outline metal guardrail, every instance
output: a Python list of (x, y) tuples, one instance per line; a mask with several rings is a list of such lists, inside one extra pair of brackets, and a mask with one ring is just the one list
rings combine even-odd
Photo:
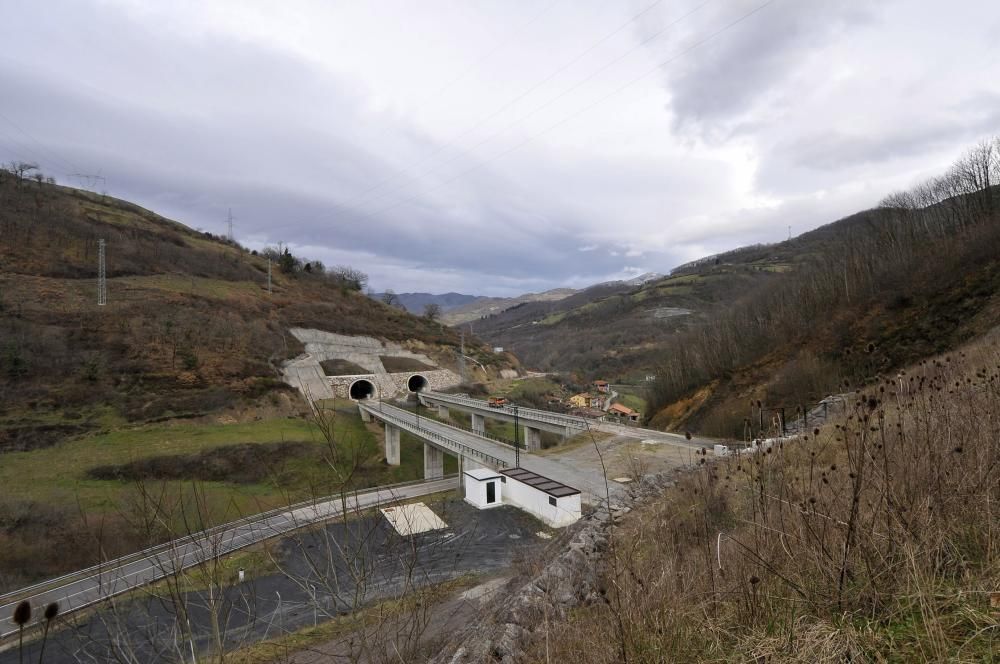
[[(471, 426), (467, 426), (452, 422), (438, 422), (441, 424), (462, 430), (493, 441), (511, 448), (513, 451), (517, 446), (514, 441), (492, 434), (488, 432), (475, 430)], [(522, 452), (525, 451), (522, 446)]]
[[(389, 412), (384, 409), (377, 408), (363, 404), (358, 405), (372, 415), (376, 417), (424, 438), (437, 442), (458, 452), (466, 456), (479, 458), (500, 468), (506, 468), (509, 463), (499, 458), (470, 446), (447, 437), (437, 432), (412, 423)], [(427, 420), (444, 427), (458, 428), (432, 420)], [(387, 408), (408, 414), (407, 411), (391, 406), (386, 406)], [(480, 434), (472, 432), (476, 435)]]
[[(180, 547), (188, 545), (196, 545), (228, 531), (312, 506), (341, 499), (341, 493), (317, 499), (313, 499), (270, 510), (245, 517), (154, 546), (57, 577), (49, 579), (0, 595), (0, 607), (41, 593), (51, 591), (75, 582), (112, 572), (126, 565), (174, 551)], [(347, 494), (348, 497), (376, 491), (390, 490), (426, 483), (425, 479), (419, 479), (360, 490), (354, 490)], [(249, 542), (231, 550), (234, 551), (257, 542)], [(450, 479), (458, 475), (452, 474), (438, 479)], [(264, 539), (284, 533), (279, 532)], [(305, 526), (297, 524), (296, 528)], [(74, 611), (81, 607), (73, 607)]]
[[(588, 425), (587, 419), (578, 416), (562, 415), (536, 409), (518, 407), (519, 417), (529, 420), (533, 419), (539, 421), (582, 429), (586, 429)], [(493, 412), (502, 412), (512, 417), (514, 416), (513, 407), (509, 406), (498, 407), (490, 407), (487, 402), (469, 397), (430, 391), (425, 391), (420, 394), (430, 399), (456, 404), (470, 406)]]

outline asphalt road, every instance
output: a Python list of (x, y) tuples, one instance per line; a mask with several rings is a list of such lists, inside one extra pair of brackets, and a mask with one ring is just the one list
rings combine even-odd
[[(25, 599), (30, 601), (36, 615), (41, 613), (44, 606), (54, 601), (59, 603), (60, 613), (64, 615), (170, 575), (204, 561), (342, 514), (343, 504), (339, 497), (295, 509), (249, 520), (208, 535), (200, 534), (175, 542), (169, 547), (156, 549), (147, 555), (117, 566), (113, 561), (96, 573), (26, 596), (18, 596), (0, 607), (0, 641), (18, 632), (11, 619), (16, 604)], [(347, 497), (347, 509), (351, 511), (458, 488), (459, 478), (448, 478), (423, 483), (372, 490)]]
[[(394, 598), (415, 588), (471, 574), (509, 573), (520, 565), (546, 559), (545, 548), (562, 544), (539, 536), (538, 532), (554, 533), (530, 516), (509, 506), (479, 511), (453, 495), (427, 504), (447, 523), (446, 529), (400, 537), (380, 514), (346, 522), (336, 521), (284, 536), (274, 550), (281, 571), (225, 587), (218, 600), (223, 643), (230, 650), (307, 627), (382, 599)], [(191, 661), (191, 650), (203, 654), (211, 648), (212, 639), (206, 591), (186, 592), (184, 602), (192, 631), (190, 639), (181, 627), (175, 603), (141, 593), (125, 602), (105, 603), (73, 625), (67, 625), (50, 635), (44, 664), (127, 662), (162, 664)], [(16, 648), (0, 651), (0, 664), (18, 664), (21, 658)], [(36, 641), (26, 647), (24, 662), (38, 662), (40, 643)], [(391, 645), (394, 634), (388, 624), (383, 632), (368, 635)]]

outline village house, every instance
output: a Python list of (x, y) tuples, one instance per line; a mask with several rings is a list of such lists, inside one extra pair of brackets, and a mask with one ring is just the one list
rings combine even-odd
[(603, 411), (607, 399), (606, 395), (595, 393), (580, 393), (569, 398), (567, 401), (573, 408), (588, 408)]
[(610, 386), (608, 382), (603, 380), (595, 380), (592, 384), (595, 389), (600, 393), (607, 394), (610, 390)]
[(626, 420), (632, 422), (638, 422), (642, 416), (639, 412), (620, 404), (611, 404), (608, 410), (608, 414), (621, 420)]

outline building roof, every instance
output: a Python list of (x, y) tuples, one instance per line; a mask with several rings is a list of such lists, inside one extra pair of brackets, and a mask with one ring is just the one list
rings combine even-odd
[(475, 469), (464, 470), (464, 474), (477, 480), (482, 481), (492, 479), (497, 479), (501, 476), (496, 471), (486, 468), (475, 468)]
[(621, 404), (615, 404), (611, 405), (608, 410), (618, 412), (627, 415), (631, 415), (637, 412)]
[(594, 386), (595, 385), (607, 385), (608, 383), (607, 381), (601, 380), (597, 380), (593, 381)]
[(564, 497), (579, 494), (581, 491), (522, 468), (514, 468), (510, 469), (504, 469), (499, 472), (512, 479), (519, 481), (554, 497)]

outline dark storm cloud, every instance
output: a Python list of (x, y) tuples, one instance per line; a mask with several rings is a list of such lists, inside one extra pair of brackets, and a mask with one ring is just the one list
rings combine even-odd
[[(305, 246), (334, 248), (343, 253), (364, 252), (412, 260), (425, 268), (472, 272), (530, 274), (538, 283), (556, 281), (567, 269), (568, 255), (555, 249), (574, 240), (558, 231), (567, 224), (538, 217), (525, 234), (509, 235), (525, 218), (487, 183), (468, 189), (473, 208), (459, 219), (431, 198), (417, 199), (414, 204), (388, 209), (413, 193), (385, 187), (367, 197), (358, 195), (393, 173), (375, 154), (337, 136), (371, 136), (370, 119), (362, 118), (357, 98), (343, 91), (347, 86), (286, 55), (239, 42), (189, 41), (181, 49), (158, 34), (110, 16), (103, 28), (110, 33), (130, 36), (104, 52), (105, 58), (169, 59), (169, 69), (182, 75), (149, 79), (125, 69), (126, 87), (141, 93), (121, 100), (110, 82), (107, 89), (75, 84), (40, 68), (0, 66), (0, 84), (16, 101), (13, 112), (48, 128), (44, 148), (23, 140), (43, 155), (58, 154), (55, 169), (42, 157), (46, 170), (102, 172), (113, 194), (142, 201), (163, 213), (220, 232), (226, 208), (237, 202), (237, 234)], [(64, 49), (84, 48), (87, 38), (59, 31)], [(413, 152), (434, 148), (412, 133), (404, 132)], [(509, 247), (489, 241), (500, 227), (511, 240)], [(595, 270), (615, 271), (611, 260)]]
[[(851, 28), (871, 22), (871, 15), (863, 4), (847, 0), (815, 2), (784, 2), (777, 0), (724, 32), (688, 57), (665, 66), (665, 84), (671, 96), (670, 109), (680, 130), (697, 132), (720, 139), (727, 138), (735, 120), (750, 115), (756, 103), (785, 81), (790, 73), (814, 50)], [(671, 54), (722, 29), (763, 4), (758, 0), (744, 0), (737, 3), (719, 3), (686, 39), (677, 39), (664, 49), (664, 53)], [(825, 76), (824, 67), (816, 70), (816, 76)]]

